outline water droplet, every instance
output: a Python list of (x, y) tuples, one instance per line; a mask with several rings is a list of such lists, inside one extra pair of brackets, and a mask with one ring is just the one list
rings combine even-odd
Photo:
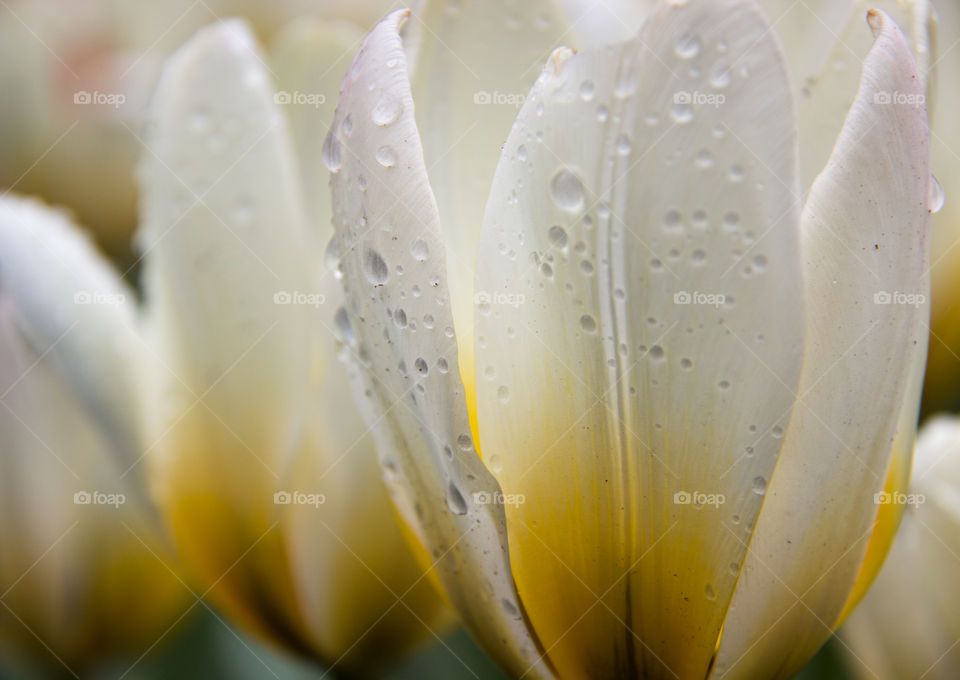
[(695, 227), (700, 228), (704, 228), (708, 226), (708, 217), (705, 211), (701, 209), (697, 209), (691, 216), (691, 224)]
[(342, 153), (340, 141), (331, 129), (325, 138), (321, 151), (321, 159), (324, 164), (331, 173), (338, 173), (342, 165)]
[(752, 484), (752, 490), (754, 494), (762, 496), (765, 494), (767, 485), (765, 478), (761, 476), (758, 476), (753, 479)]
[(945, 203), (945, 193), (940, 183), (935, 176), (931, 174), (928, 189), (928, 208), (931, 213), (937, 213), (941, 211)]
[(411, 255), (420, 262), (426, 261), (429, 257), (429, 248), (423, 239), (416, 239), (411, 246)]
[(739, 215), (735, 212), (729, 212), (724, 215), (723, 220), (723, 225), (726, 229), (731, 230), (735, 230), (739, 228), (740, 223), (740, 219)]
[(402, 101), (389, 92), (384, 92), (378, 100), (371, 112), (371, 117), (374, 123), (379, 126), (386, 126), (396, 121), (399, 117), (402, 111)]
[(519, 611), (516, 606), (509, 600), (504, 597), (501, 601), (501, 605), (503, 608), (505, 613), (512, 618), (520, 619), (520, 615)]
[(606, 106), (602, 105), (597, 108), (597, 120), (602, 123), (606, 121), (608, 117), (608, 110)]
[(759, 271), (763, 271), (766, 267), (768, 262), (766, 256), (761, 254), (757, 255), (753, 258), (753, 264), (755, 269)]
[[(510, 396), (509, 388), (506, 385), (498, 387), (497, 396), (500, 402), (505, 404), (509, 402)], [(496, 456), (493, 457), (496, 458)]]
[(705, 594), (706, 598), (710, 601), (714, 601), (716, 598), (716, 593), (712, 585), (708, 583), (705, 587)]
[(448, 488), (447, 495), (447, 504), (450, 511), (457, 515), (464, 515), (467, 511), (467, 506), (466, 501), (457, 487), (451, 482)]
[(711, 152), (706, 149), (701, 149), (695, 158), (695, 162), (696, 166), (702, 169), (708, 169), (714, 166), (714, 158)]
[(386, 263), (378, 252), (371, 248), (365, 248), (363, 254), (362, 269), (368, 281), (374, 285), (382, 285), (386, 283), (389, 275), (389, 270)]
[(426, 376), (429, 372), (429, 368), (426, 361), (421, 357), (416, 359), (414, 364), (415, 368), (420, 375)]
[(502, 459), (497, 455), (495, 454), (490, 457), (488, 462), (490, 470), (495, 473), (500, 473), (503, 468)]
[(394, 167), (397, 162), (397, 155), (392, 146), (384, 145), (377, 149), (375, 156), (378, 163), (385, 167)]
[(694, 116), (692, 107), (688, 104), (676, 103), (671, 106), (670, 113), (672, 119), (679, 124), (686, 124), (691, 122)]
[(691, 259), (694, 263), (699, 264), (705, 262), (706, 258), (706, 253), (700, 249), (695, 249), (691, 255)]
[(597, 327), (595, 319), (590, 315), (586, 314), (580, 317), (580, 326), (585, 332), (592, 333), (596, 332)]
[(527, 157), (527, 151), (525, 145), (520, 144), (517, 149), (517, 157), (521, 162), (526, 161)]
[(463, 451), (471, 451), (473, 447), (472, 436), (466, 433), (463, 433), (458, 436), (457, 441), (458, 447)]
[(583, 184), (579, 178), (572, 172), (566, 169), (561, 169), (554, 176), (550, 184), (551, 193), (558, 207), (569, 212), (576, 212), (582, 209), (585, 201)]
[(335, 324), (339, 331), (343, 339), (347, 344), (352, 345), (355, 343), (355, 337), (346, 308), (342, 306), (337, 309), (334, 318)]
[(663, 349), (660, 345), (653, 345), (649, 350), (648, 354), (652, 359), (659, 360), (663, 360), (665, 353)]
[(732, 182), (739, 182), (743, 181), (744, 177), (744, 172), (742, 167), (738, 165), (734, 165), (729, 168), (728, 175), (728, 179)]
[(393, 318), (396, 325), (401, 328), (405, 328), (408, 322), (406, 314), (403, 309), (398, 309), (393, 313)]
[(615, 144), (617, 153), (621, 156), (625, 156), (630, 154), (632, 150), (632, 141), (628, 133), (621, 133), (616, 139)]
[(594, 274), (594, 264), (589, 260), (585, 259), (580, 261), (580, 269), (583, 274), (588, 276)]
[(701, 43), (700, 39), (696, 34), (690, 33), (685, 33), (676, 40), (674, 53), (681, 59), (691, 59), (695, 57), (699, 54), (701, 47)]
[(446, 359), (441, 357), (437, 360), (436, 365), (438, 371), (442, 374), (446, 374), (449, 370), (448, 363)]
[(722, 89), (727, 87), (731, 81), (731, 76), (729, 68), (725, 65), (719, 64), (714, 67), (711, 73), (710, 80), (710, 84), (717, 89)]
[(551, 243), (556, 247), (561, 249), (566, 247), (568, 242), (568, 236), (566, 231), (561, 225), (553, 225), (548, 231), (548, 237)]
[(581, 84), (579, 90), (582, 100), (586, 102), (591, 100), (594, 96), (595, 91), (595, 87), (593, 81), (589, 80), (584, 80)]
[(783, 436), (783, 432), (782, 428), (778, 426), (774, 426), (771, 431), (771, 436), (776, 439), (781, 439)]
[(730, 382), (726, 380), (722, 380), (718, 382), (718, 386), (721, 390), (725, 390), (730, 388)]
[(344, 135), (348, 137), (351, 135), (353, 128), (352, 114), (347, 114), (341, 124), (341, 129)]
[(342, 279), (343, 274), (339, 266), (340, 262), (339, 245), (336, 235), (333, 235), (328, 243), (324, 253), (324, 263), (330, 273), (337, 279)]
[(680, 229), (683, 225), (683, 221), (681, 213), (675, 209), (671, 209), (665, 214), (663, 223), (665, 228), (672, 230)]
[(693, 364), (689, 358), (683, 357), (685, 358), (681, 358), (680, 363), (681, 368), (688, 370), (692, 368)]

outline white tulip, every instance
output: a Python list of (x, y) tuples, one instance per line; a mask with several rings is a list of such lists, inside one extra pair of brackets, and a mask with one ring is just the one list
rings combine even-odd
[(398, 509), (434, 562), (449, 599), (481, 642), (514, 675), (534, 677), (789, 677), (814, 653), (873, 579), (896, 524), (899, 508), (875, 503), (876, 492), (903, 489), (909, 466), (926, 345), (930, 159), (923, 76), (898, 25), (882, 11), (859, 14), (851, 34), (869, 45), (861, 69), (824, 65), (824, 85), (805, 92), (790, 77), (810, 66), (792, 52), (789, 68), (769, 19), (749, 0), (657, 2), (634, 38), (606, 47), (590, 32), (580, 53), (558, 48), (529, 92), (530, 63), (576, 35), (547, 1), (505, 10), (498, 3), (430, 4), (423, 15), (395, 12), (371, 31), (343, 82), (335, 123), (324, 147), (333, 193), (336, 254), (346, 295), (359, 398), (378, 433), (380, 457)]

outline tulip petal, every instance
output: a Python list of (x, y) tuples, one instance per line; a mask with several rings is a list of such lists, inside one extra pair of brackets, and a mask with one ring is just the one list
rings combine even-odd
[(474, 267), (484, 206), (503, 143), (525, 97), (536, 78), (542, 63), (570, 28), (556, 0), (526, 0), (522, 4), (507, 0), (430, 1), (425, 3), (422, 12), (415, 11), (407, 27), (418, 39), (416, 65), (411, 71), (417, 123), (421, 135), (428, 176), (436, 198), (446, 247), (446, 267), (452, 310), (462, 362), (460, 369), (468, 383), (472, 383), (472, 347)]
[[(873, 44), (870, 33), (863, 28), (868, 9), (875, 8), (887, 12), (906, 33), (926, 87), (933, 58), (935, 18), (930, 0), (820, 0), (816, 2), (795, 3), (788, 0), (763, 0), (763, 4), (784, 42), (799, 100), (799, 123), (801, 179), (804, 193), (808, 191), (814, 179), (826, 164), (857, 92), (863, 63)], [(880, 91), (878, 97), (901, 98), (905, 93)]]
[(38, 354), (51, 357), (78, 401), (107, 433), (118, 465), (125, 469), (133, 464), (139, 454), (140, 438), (137, 391), (142, 349), (136, 329), (136, 296), (91, 242), (62, 212), (47, 208), (37, 201), (10, 196), (0, 197), (0, 277), (17, 310), (22, 329)]
[(318, 235), (320, 244), (326, 245), (331, 235), (330, 214), (329, 172), (321, 161), (322, 145), (332, 120), (340, 83), (364, 34), (356, 25), (342, 21), (333, 22), (310, 18), (301, 18), (291, 23), (280, 32), (271, 51), (271, 64), (277, 75), (277, 98), (288, 120), (296, 154), (310, 222), (309, 233)]
[[(564, 677), (704, 677), (708, 671), (741, 559), (780, 447), (800, 371), (802, 309), (793, 103), (782, 58), (763, 16), (751, 1), (728, 0), (679, 6), (662, 2), (638, 38), (620, 46), (579, 53), (557, 52), (526, 103), (505, 147), (487, 208), (478, 264), (477, 364), (479, 428), (484, 459), (506, 492), (510, 554), (521, 598), (552, 663)], [(736, 535), (724, 529), (731, 519), (740, 523)]]
[(408, 78), (406, 57), (399, 31), (410, 13), (400, 10), (388, 16), (369, 34), (344, 81), (333, 128), (324, 145), (325, 160), (334, 174), (331, 182), (337, 250), (348, 305), (339, 322), (351, 356), (362, 365), (358, 398), (377, 439), (381, 465), (398, 511), (427, 549), (451, 602), (471, 629), (505, 668), (536, 677), (549, 677), (519, 609), (507, 555), (503, 506), (482, 502), (498, 494), (500, 489), (477, 455), (470, 432), (463, 385), (457, 370), (457, 347), (447, 281), (444, 240), (437, 208), (427, 177)]
[[(929, 134), (923, 105), (879, 102), (874, 97), (880, 90), (922, 95), (922, 83), (903, 35), (889, 17), (879, 12), (870, 15), (878, 35), (865, 63), (860, 88), (829, 163), (813, 185), (802, 215), (807, 300), (806, 334), (810, 341), (805, 355), (799, 400), (743, 570), (718, 653), (716, 677), (790, 677), (832, 632), (858, 579), (868, 583), (886, 548), (899, 514), (895, 506), (876, 504), (874, 494), (892, 490), (903, 491), (915, 425), (927, 341), (928, 235)], [(878, 542), (869, 539), (882, 531), (888, 538)]]
[[(275, 560), (283, 551), (274, 527), (274, 491), (297, 450), (306, 413), (310, 360), (310, 328), (324, 299), (312, 287), (309, 264), (321, 259), (305, 228), (296, 161), (282, 114), (275, 105), (273, 87), (248, 28), (239, 21), (226, 21), (202, 30), (168, 61), (153, 103), (151, 126), (141, 168), (143, 227), (138, 239), (146, 262), (146, 285), (150, 327), (157, 357), (153, 389), (165, 399), (148, 413), (154, 444), (149, 448), (157, 494), (181, 551), (200, 578), (218, 586), (235, 614), (254, 628), (266, 620), (274, 635), (297, 644), (295, 627), (285, 568)], [(230, 569), (243, 554), (243, 568)]]

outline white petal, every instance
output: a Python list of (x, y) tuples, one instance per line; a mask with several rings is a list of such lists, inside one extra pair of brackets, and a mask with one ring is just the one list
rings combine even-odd
[(284, 28), (277, 37), (271, 52), (271, 64), (277, 75), (277, 91), (276, 98), (288, 120), (299, 165), (301, 179), (308, 211), (309, 229), (324, 247), (332, 235), (330, 213), (329, 172), (321, 161), (323, 142), (333, 118), (340, 83), (363, 36), (362, 31), (355, 25), (342, 21), (334, 22), (302, 17)]
[[(788, 76), (769, 27), (753, 3), (731, 0), (672, 7), (663, 2), (640, 36), (627, 44), (569, 55), (558, 50), (522, 111), (504, 150), (487, 207), (478, 265), (477, 388), (481, 448), (506, 493), (525, 496), (526, 503), (507, 506), (511, 558), (522, 601), (559, 674), (572, 677), (701, 676), (707, 673), (741, 558), (777, 456), (799, 378), (802, 312), (794, 122)], [(725, 502), (683, 505), (684, 494), (703, 494)]]
[(399, 511), (427, 549), (452, 604), (488, 650), (508, 669), (539, 678), (550, 674), (537, 660), (538, 652), (519, 611), (507, 554), (503, 506), (479, 502), (498, 493), (499, 487), (480, 461), (470, 435), (463, 385), (457, 370), (457, 352), (445, 266), (445, 247), (434, 197), (428, 182), (407, 74), (406, 58), (398, 31), (410, 12), (398, 11), (385, 18), (369, 35), (345, 78), (333, 130), (325, 145), (325, 157), (334, 174), (332, 184), (335, 228), (349, 311), (343, 318), (343, 331), (354, 357), (364, 365), (365, 393), (359, 396), (378, 441), (382, 465)]
[[(151, 127), (142, 163), (143, 225), (139, 240), (146, 263), (146, 288), (155, 356), (152, 393), (159, 395), (147, 413), (152, 436), (146, 454), (153, 465), (155, 492), (181, 555), (198, 580), (218, 587), (213, 596), (244, 624), (290, 644), (304, 644), (288, 573), (276, 566), (283, 549), (281, 534), (273, 529), (276, 512), (273, 495), (301, 440), (311, 369), (311, 326), (324, 303), (308, 267), (319, 267), (320, 255), (306, 231), (296, 163), (283, 115), (279, 112), (263, 57), (244, 24), (228, 20), (202, 30), (169, 60), (153, 103)], [(230, 567), (255, 544), (256, 549), (236, 570)], [(257, 569), (271, 569), (272, 578), (263, 578)]]
[(575, 44), (579, 48), (602, 46), (628, 40), (636, 36), (642, 27), (644, 22), (656, 6), (656, 0), (556, 0), (567, 14), (567, 19), (576, 38)]
[[(848, 112), (856, 96), (863, 63), (873, 43), (870, 33), (863, 28), (868, 10), (875, 8), (888, 12), (906, 33), (926, 87), (934, 42), (935, 21), (930, 0), (822, 0), (810, 3), (795, 3), (784, 0), (766, 0), (764, 4), (784, 42), (796, 88), (799, 94), (800, 154), (802, 186), (805, 194), (828, 160)], [(879, 92), (878, 96), (894, 99), (905, 95), (901, 92)]]
[[(921, 105), (877, 103), (873, 96), (881, 90), (921, 95), (921, 82), (903, 35), (887, 16), (879, 12), (871, 17), (880, 32), (865, 64), (860, 90), (828, 165), (813, 186), (802, 215), (808, 303), (806, 350), (799, 402), (756, 529), (720, 645), (716, 672), (722, 677), (788, 676), (802, 665), (835, 626), (860, 574), (861, 583), (868, 583), (877, 562), (865, 551), (872, 531), (882, 531), (898, 517), (887, 505), (875, 505), (874, 493), (907, 483), (901, 468), (909, 464), (926, 344), (929, 216), (926, 205), (930, 163), (926, 112)], [(879, 560), (887, 547), (878, 544)]]
[(61, 212), (50, 209), (33, 200), (7, 196), (0, 199), (0, 283), (10, 296), (22, 328), (37, 353), (49, 356), (62, 373), (74, 396), (109, 435), (113, 455), (124, 468), (133, 464), (139, 454), (138, 395), (142, 348), (136, 332), (136, 294), (118, 275), (86, 236)]
[[(198, 397), (212, 410), (206, 417), (220, 419), (236, 433), (235, 451), (247, 464), (276, 472), (302, 415), (308, 358), (306, 330), (313, 313), (307, 263), (318, 256), (309, 246), (303, 222), (300, 189), (285, 122), (273, 102), (273, 92), (259, 52), (244, 24), (226, 21), (203, 30), (169, 61), (154, 101), (152, 127), (142, 166), (143, 226), (139, 238), (147, 269), (147, 300), (162, 352), (163, 380), (191, 403)], [(245, 448), (262, 458), (263, 468)]]
[(446, 247), (446, 264), (453, 316), (466, 380), (471, 382), (473, 333), (472, 296), (477, 247), (484, 207), (501, 149), (519, 109), (544, 60), (562, 39), (570, 40), (567, 21), (554, 0), (527, 0), (521, 4), (507, 0), (475, 0), (463, 3), (443, 0), (425, 3), (424, 12), (413, 14), (408, 30), (416, 33), (419, 41), (415, 71), (412, 80), (417, 122), (422, 138), (426, 168), (437, 201)]

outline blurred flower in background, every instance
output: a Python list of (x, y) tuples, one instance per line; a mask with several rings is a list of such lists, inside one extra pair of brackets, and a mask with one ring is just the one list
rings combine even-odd
[[(795, 81), (801, 102), (797, 119), (787, 69), (806, 75), (808, 66), (794, 53), (785, 65), (770, 25), (753, 2), (659, 3), (638, 37), (610, 47), (554, 50), (532, 91), (517, 86), (534, 53), (563, 25), (539, 2), (503, 19), (476, 5), (454, 6), (427, 31), (398, 11), (371, 31), (348, 73), (323, 157), (333, 175), (335, 245), (348, 302), (352, 356), (363, 371), (370, 423), (381, 430), (381, 460), (400, 512), (430, 555), (446, 554), (436, 567), (450, 600), (482, 644), (513, 674), (535, 677), (788, 677), (802, 667), (861, 597), (881, 564), (903, 508), (876, 502), (876, 493), (905, 490), (926, 353), (930, 161), (923, 75), (898, 25), (882, 11), (851, 15), (841, 38), (818, 43), (822, 73)], [(928, 54), (926, 6), (918, 3), (901, 15), (920, 58)], [(527, 39), (473, 61), (469, 45), (493, 44), (514, 23)], [(469, 142), (486, 151), (464, 155), (456, 137), (438, 138), (466, 119), (474, 122)], [(463, 67), (433, 56), (430, 33), (455, 42)], [(495, 117), (517, 118), (512, 127), (491, 125)], [(834, 51), (858, 57), (838, 63)], [(487, 196), (485, 216), (473, 208)]]
[(859, 606), (840, 630), (841, 639), (845, 642), (850, 667), (860, 678), (952, 680), (960, 676), (960, 550), (960, 418), (941, 416), (929, 421), (921, 431), (917, 443), (911, 489), (899, 501), (906, 505), (902, 523), (889, 555), (873, 586)]
[[(323, 265), (323, 245), (332, 233), (325, 190), (306, 183), (321, 159), (308, 153), (326, 129), (325, 103), (333, 98), (354, 35), (308, 24), (291, 30), (275, 64), (290, 89), (275, 91), (267, 59), (244, 24), (230, 20), (204, 29), (169, 59), (152, 105), (141, 172), (142, 225), (138, 240), (144, 258), (148, 334), (160, 360), (150, 391), (160, 399), (148, 419), (157, 442), (150, 455), (155, 494), (182, 557), (209, 595), (245, 627), (286, 646), (354, 671), (394, 663), (399, 653), (443, 631), (441, 603), (428, 578), (416, 564), (395, 522), (376, 464), (373, 441), (349, 397), (348, 372), (336, 359), (340, 337), (337, 281)], [(296, 131), (306, 142), (290, 133), (284, 111), (298, 111)]]
[(137, 338), (134, 292), (120, 280), (87, 239), (77, 233), (67, 217), (36, 202), (7, 196), (0, 199), (0, 543), (0, 652), (5, 663), (18, 666), (21, 676), (39, 668), (48, 676), (86, 674), (113, 661), (130, 665), (149, 647), (155, 645), (186, 611), (186, 592), (174, 568), (134, 463), (147, 439), (137, 417), (144, 395), (142, 390), (143, 346)]
[(292, 19), (310, 16), (351, 21), (365, 30), (381, 18), (391, 4), (386, 0), (357, 0), (347, 3), (330, 0), (280, 0), (267, 3), (256, 0), (165, 0), (161, 2), (129, 2), (125, 0), (7, 0), (0, 9), (0, 89), (7, 94), (0, 101), (0, 188), (43, 197), (46, 201), (69, 208), (113, 258), (130, 262), (130, 238), (136, 223), (136, 192), (133, 169), (141, 153), (142, 120), (164, 59), (200, 27), (228, 16), (246, 16), (268, 45)]

